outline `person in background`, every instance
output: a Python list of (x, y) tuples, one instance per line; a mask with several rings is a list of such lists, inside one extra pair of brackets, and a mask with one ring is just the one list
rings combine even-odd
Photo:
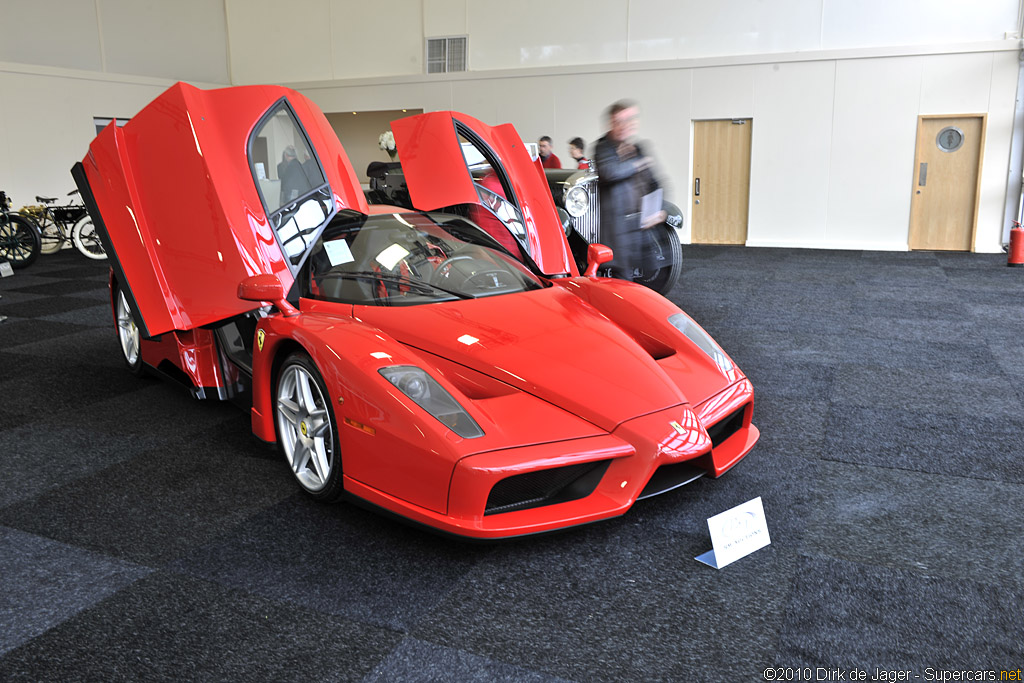
[(552, 139), (548, 136), (541, 136), (538, 141), (538, 148), (541, 161), (544, 168), (558, 169), (562, 168), (560, 160), (552, 151)]
[(577, 170), (584, 170), (589, 168), (589, 159), (586, 158), (584, 154), (585, 144), (582, 138), (578, 137), (575, 137), (568, 142), (570, 155), (575, 162), (577, 162)]
[(628, 280), (634, 280), (642, 261), (643, 230), (664, 219), (664, 211), (659, 212), (645, 224), (641, 225), (641, 208), (643, 197), (661, 187), (653, 173), (653, 162), (636, 139), (638, 112), (637, 104), (623, 99), (607, 109), (608, 132), (596, 143), (595, 158), (598, 175), (598, 188), (602, 237), (613, 250), (614, 257), (610, 265), (613, 276)]
[(302, 166), (297, 157), (297, 153), (294, 145), (287, 145), (282, 153), (282, 160), (277, 166), (278, 179), (280, 180), (280, 202), (282, 206), (296, 199), (303, 188), (303, 177)]

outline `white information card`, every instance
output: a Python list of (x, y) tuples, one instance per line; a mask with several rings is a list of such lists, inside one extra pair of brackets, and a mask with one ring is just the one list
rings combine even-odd
[(721, 569), (731, 563), (753, 552), (770, 544), (770, 539), (761, 498), (759, 497), (707, 519), (712, 542), (713, 549), (695, 558), (699, 561), (717, 569)]
[(12, 267), (10, 263), (6, 261), (0, 261), (0, 277), (6, 277), (13, 276), (14, 272)]

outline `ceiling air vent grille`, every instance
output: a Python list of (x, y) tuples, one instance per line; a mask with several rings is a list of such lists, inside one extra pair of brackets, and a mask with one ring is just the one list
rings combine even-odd
[(428, 38), (426, 59), (427, 73), (461, 72), (467, 70), (467, 40), (466, 36), (452, 37)]

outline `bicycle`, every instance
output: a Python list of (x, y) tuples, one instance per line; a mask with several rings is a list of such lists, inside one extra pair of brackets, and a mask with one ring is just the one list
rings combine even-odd
[[(36, 201), (40, 203), (37, 220), (41, 237), (41, 253), (46, 254), (56, 253), (69, 241), (86, 257), (96, 260), (102, 260), (107, 258), (106, 254), (85, 205), (72, 203), (65, 205), (51, 206), (58, 198), (36, 196)], [(78, 195), (79, 190), (73, 190), (68, 196)]]
[(6, 259), (13, 268), (24, 268), (34, 262), (41, 252), (41, 235), (37, 226), (30, 219), (15, 212), (9, 211), (10, 200), (4, 191), (0, 191), (0, 260)]

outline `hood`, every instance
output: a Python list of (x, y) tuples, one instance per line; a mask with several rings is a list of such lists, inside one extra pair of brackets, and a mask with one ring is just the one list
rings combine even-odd
[(396, 308), (356, 306), (353, 314), (362, 321), (377, 327), (400, 342), (461, 364), (555, 405), (609, 432), (629, 419), (687, 402), (685, 395), (648, 352), (600, 312), (559, 286), (542, 290), (434, 305)]

